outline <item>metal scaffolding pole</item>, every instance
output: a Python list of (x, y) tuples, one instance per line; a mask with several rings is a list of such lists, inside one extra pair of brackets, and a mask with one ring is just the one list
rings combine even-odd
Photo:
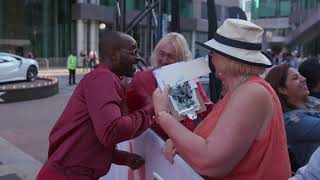
[(158, 21), (157, 34), (158, 42), (162, 37), (162, 18), (163, 14), (162, 7), (162, 0), (158, 0)]
[(120, 0), (121, 13), (120, 22), (120, 31), (125, 32), (126, 30), (126, 0)]
[(180, 0), (171, 0), (171, 14), (172, 18), (171, 25), (171, 31), (174, 32), (180, 32), (180, 9), (179, 4)]
[(118, 31), (120, 30), (119, 23), (119, 18), (121, 15), (120, 5), (119, 0), (115, 0), (114, 9), (114, 18), (113, 29), (114, 31)]
[[(214, 66), (211, 61), (212, 56), (209, 56), (209, 60), (208, 63), (210, 68), (213, 72), (212, 71), (209, 75), (209, 83), (210, 95), (210, 99), (215, 103), (219, 100), (222, 89), (222, 84), (220, 80), (215, 77), (215, 70)], [(209, 40), (213, 38), (213, 36), (217, 29), (218, 28), (216, 15), (215, 2), (214, 0), (208, 0), (207, 2), (207, 6), (210, 11), (208, 11), (208, 38)]]
[[(149, 59), (151, 52), (151, 45), (152, 41), (151, 43), (152, 33), (152, 16), (151, 11), (150, 11), (147, 16), (147, 40), (146, 47), (145, 58), (147, 62), (147, 64), (150, 64), (150, 60)], [(147, 3), (148, 9), (151, 9), (152, 0), (148, 0), (146, 1)]]
[(145, 17), (146, 15), (147, 17), (148, 13), (150, 13), (152, 9), (156, 7), (158, 5), (158, 1), (154, 3), (153, 3), (149, 9), (147, 5), (146, 8), (140, 13), (129, 23), (128, 27), (127, 27), (125, 32), (128, 33), (131, 31), (132, 31), (132, 29), (142, 21)]

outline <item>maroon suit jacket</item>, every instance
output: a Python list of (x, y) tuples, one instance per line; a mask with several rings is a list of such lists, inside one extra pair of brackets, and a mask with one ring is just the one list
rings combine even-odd
[(116, 144), (138, 136), (150, 126), (153, 114), (153, 108), (151, 105), (140, 108), (128, 115), (123, 114), (123, 108), (125, 105), (125, 90), (120, 81), (119, 77), (112, 73), (106, 65), (101, 64), (97, 66), (95, 70), (84, 76), (78, 85), (66, 106), (64, 111), (54, 126), (50, 133), (49, 139), (50, 143), (48, 155), (48, 159), (43, 168), (49, 167), (53, 167), (62, 174), (66, 172), (76, 175), (78, 174), (90, 177), (93, 179), (97, 179), (107, 173), (114, 158), (119, 161), (123, 160), (124, 153), (115, 149)]

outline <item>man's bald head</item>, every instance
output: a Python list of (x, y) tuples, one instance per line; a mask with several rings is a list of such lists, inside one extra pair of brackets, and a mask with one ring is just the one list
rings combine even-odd
[(129, 35), (121, 32), (112, 31), (104, 33), (99, 43), (100, 59), (100, 63), (108, 64), (111, 71), (119, 76), (133, 77), (135, 70), (134, 65), (137, 64), (137, 59), (138, 55), (137, 50), (137, 44), (135, 40)]
[(110, 57), (109, 58), (113, 55), (111, 53), (118, 49), (122, 48), (129, 42), (135, 42), (135, 41), (132, 37), (125, 33), (116, 31), (108, 31), (110, 32), (105, 32), (100, 39), (99, 44), (99, 50), (102, 63), (103, 62), (107, 61), (106, 57)]

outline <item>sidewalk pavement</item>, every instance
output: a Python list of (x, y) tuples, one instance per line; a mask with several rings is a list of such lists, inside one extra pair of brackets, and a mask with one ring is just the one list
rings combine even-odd
[[(62, 76), (69, 75), (69, 73), (68, 69), (64, 68), (55, 68), (53, 69), (40, 69), (38, 75), (41, 76)], [(87, 70), (85, 73), (84, 70), (82, 68), (78, 68), (76, 71), (76, 75), (84, 74), (90, 72), (90, 70)]]
[(0, 180), (35, 180), (38, 172), (40, 169), (42, 165), (42, 163), (36, 160), (29, 155), (22, 151), (18, 148), (4, 139), (0, 137)]
[[(20, 149), (6, 140), (0, 136), (0, 180), (35, 180), (39, 170), (42, 166), (42, 163), (35, 159), (31, 156)], [(39, 70), (39, 76), (59, 76), (61, 80), (67, 77), (60, 77), (63, 76), (67, 76), (69, 73), (66, 68), (61, 68), (59, 69)], [(75, 86), (66, 86), (66, 82), (62, 82), (61, 86), (62, 90), (65, 94), (71, 93)], [(83, 73), (83, 69), (77, 69), (76, 75), (82, 75), (90, 71), (84, 72)], [(68, 88), (72, 90), (64, 90)]]

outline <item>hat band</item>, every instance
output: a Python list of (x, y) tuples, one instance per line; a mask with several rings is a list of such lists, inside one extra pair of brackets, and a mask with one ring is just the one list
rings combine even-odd
[(219, 33), (215, 33), (213, 37), (216, 41), (222, 44), (237, 48), (249, 50), (261, 50), (262, 48), (262, 44), (260, 43), (251, 43), (240, 41), (235, 40), (227, 38), (218, 34)]

